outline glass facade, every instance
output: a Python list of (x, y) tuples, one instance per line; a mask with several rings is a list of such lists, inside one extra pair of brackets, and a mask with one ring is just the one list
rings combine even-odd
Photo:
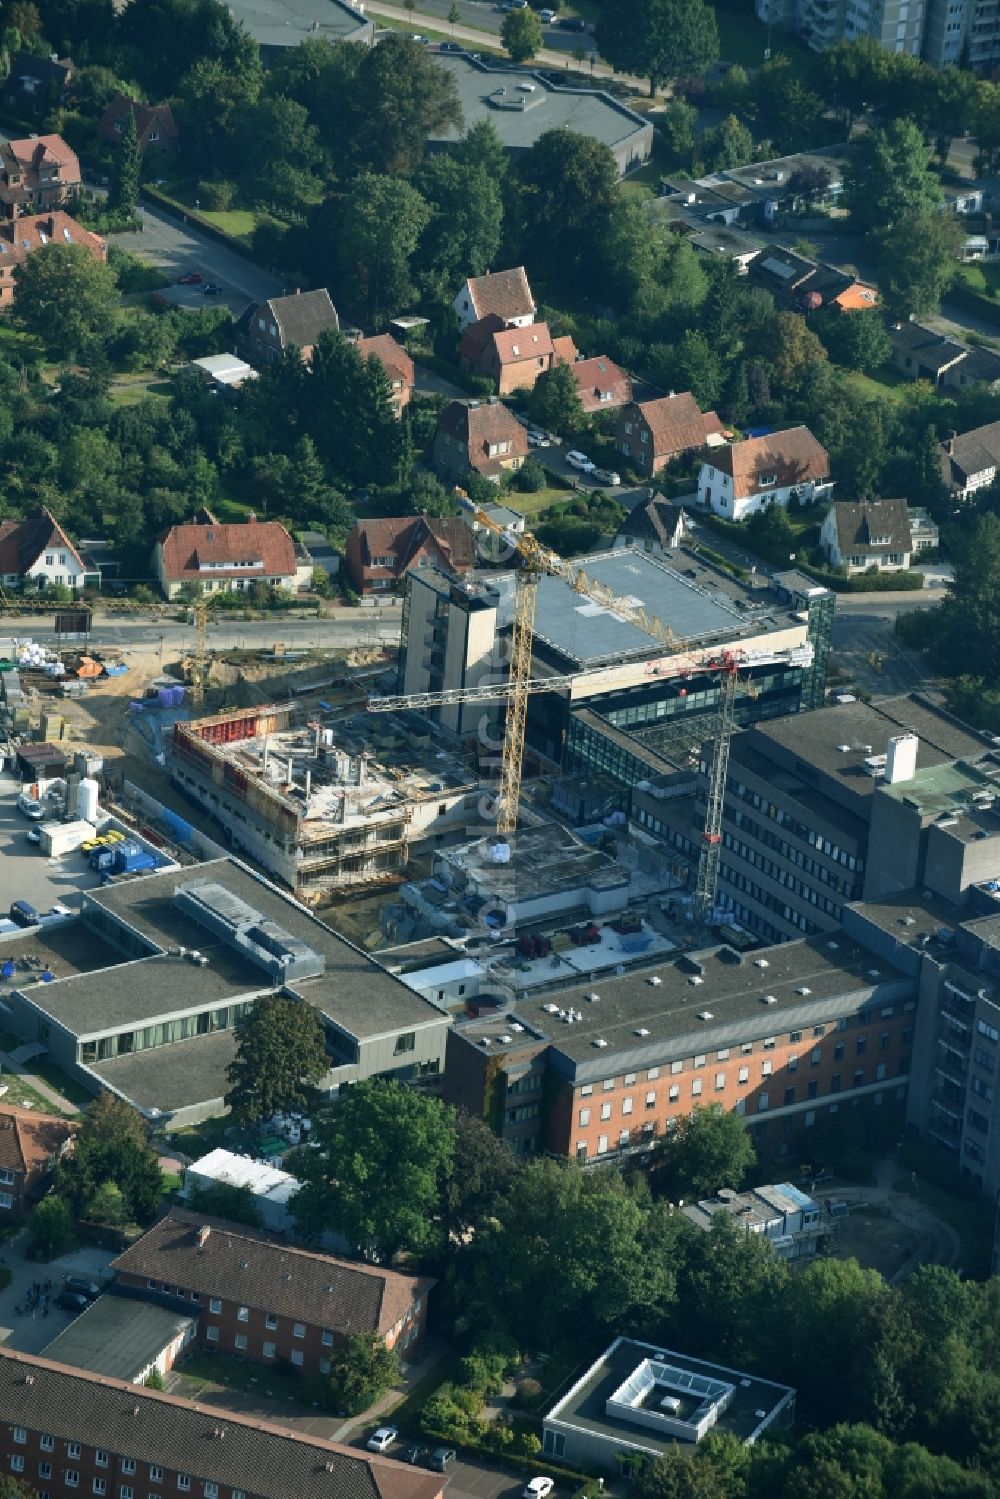
[(252, 1010), (253, 1000), (234, 1004), (95, 1039), (81, 1042), (78, 1049), (78, 1059), (83, 1065), (172, 1044), (198, 1036), (232, 1028)]

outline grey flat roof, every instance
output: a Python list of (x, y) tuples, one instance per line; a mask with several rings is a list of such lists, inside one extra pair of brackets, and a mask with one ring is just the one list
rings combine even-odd
[[(464, 119), (464, 127), (430, 139), (440, 141), (455, 141), (482, 119), (489, 119), (507, 148), (529, 148), (546, 132), (555, 128), (567, 128), (615, 148), (632, 137), (648, 131), (649, 123), (605, 92), (591, 89), (555, 87), (539, 74), (513, 68), (490, 67), (463, 54), (436, 53), (433, 60), (450, 72), (456, 83)], [(525, 107), (499, 107), (489, 102), (491, 96), (499, 98), (501, 89), (507, 90), (503, 97)], [(527, 92), (518, 85), (533, 85), (533, 92)]]
[(167, 1345), (194, 1323), (195, 1318), (151, 1303), (106, 1293), (65, 1328), (43, 1351), (44, 1357), (58, 1363), (129, 1381), (143, 1374)]
[(251, 36), (262, 46), (293, 47), (308, 39), (320, 38), (333, 41), (361, 38), (372, 23), (341, 0), (227, 0), (227, 7), (236, 20), (242, 23)]
[[(602, 974), (576, 986), (519, 999), (515, 1016), (533, 1033), (547, 1037), (566, 1062), (563, 1070), (578, 1081), (610, 1076), (658, 1062), (667, 1053), (685, 1055), (719, 1046), (802, 1028), (866, 1006), (874, 991), (911, 981), (897, 969), (839, 931), (754, 952), (738, 962), (730, 949), (718, 948), (691, 956), (701, 965), (701, 983), (693, 985), (689, 958), (652, 962), (624, 975)], [(546, 1003), (579, 1012), (581, 1018), (572, 1025), (545, 1010)], [(461, 1027), (467, 1039), (475, 1041), (475, 1027)], [(774, 995), (775, 1004), (765, 1003), (765, 995)]]
[[(734, 735), (731, 750), (729, 777), (733, 779), (736, 768), (741, 767), (798, 805), (813, 819), (821, 819), (826, 825), (824, 831), (835, 829), (860, 845), (867, 836), (868, 822), (841, 806), (838, 802), (794, 772), (778, 765), (747, 742), (747, 733)], [(861, 772), (859, 789), (869, 791), (871, 778)], [(859, 754), (858, 762), (865, 757)]]
[(768, 739), (845, 784), (857, 796), (868, 796), (885, 783), (866, 774), (863, 764), (866, 756), (885, 754), (889, 737), (911, 729), (920, 739), (917, 758), (918, 771), (967, 755), (977, 760), (989, 751), (982, 738), (912, 697), (907, 696), (882, 701), (876, 706), (861, 702), (835, 704), (804, 714), (754, 724), (746, 733), (759, 748)]
[[(935, 935), (942, 929), (953, 931), (962, 919), (962, 912), (942, 898), (915, 890), (875, 901), (867, 900), (852, 905), (848, 908), (859, 917), (892, 936), (895, 941), (907, 946), (923, 946), (921, 939), (928, 934)], [(974, 927), (975, 923), (962, 921), (963, 926)]]
[[(623, 549), (576, 559), (589, 578), (609, 588), (614, 595), (632, 601), (674, 631), (679, 645), (707, 639), (732, 638), (746, 632), (747, 618), (727, 597), (719, 598), (681, 572), (637, 550)], [(577, 592), (561, 578), (545, 575), (539, 580), (534, 636), (574, 663), (588, 665), (663, 652), (663, 644), (644, 629)]]
[(92, 1064), (89, 1070), (141, 1109), (169, 1114), (181, 1109), (222, 1098), (228, 1087), (225, 1073), (236, 1052), (236, 1034), (232, 1029)]
[[(235, 859), (217, 859), (185, 871), (169, 871), (89, 892), (94, 902), (136, 928), (162, 948), (197, 946), (210, 960), (205, 969), (187, 965), (184, 973), (201, 977), (212, 974), (218, 954), (218, 972), (230, 972), (232, 998), (245, 991), (248, 967), (257, 991), (272, 987), (270, 976), (232, 956), (232, 950), (191, 919), (174, 899), (174, 890), (193, 881), (214, 880), (324, 956), (326, 970), (320, 978), (294, 981), (288, 987), (322, 1011), (339, 1028), (361, 1039), (404, 1026), (449, 1022), (440, 1011), (290, 898)], [(94, 1000), (100, 1011), (101, 997), (95, 992)], [(159, 960), (153, 959), (146, 965), (152, 970)], [(176, 999), (172, 1010), (182, 1007)]]
[(655, 1345), (619, 1338), (594, 1365), (582, 1381), (552, 1411), (546, 1420), (579, 1427), (616, 1441), (663, 1453), (677, 1446), (694, 1445), (672, 1436), (660, 1436), (649, 1428), (607, 1415), (606, 1402), (645, 1359), (659, 1355), (670, 1366), (734, 1386), (733, 1398), (712, 1429), (729, 1433), (745, 1443), (794, 1391), (787, 1387)]

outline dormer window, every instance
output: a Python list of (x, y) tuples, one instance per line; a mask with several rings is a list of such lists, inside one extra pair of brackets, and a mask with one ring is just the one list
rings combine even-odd
[(774, 472), (763, 474), (758, 475), (758, 487), (764, 489), (774, 487), (777, 482), (777, 474)]

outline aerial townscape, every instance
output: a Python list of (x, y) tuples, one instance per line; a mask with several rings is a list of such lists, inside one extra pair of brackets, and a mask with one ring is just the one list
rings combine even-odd
[(0, 0), (0, 1499), (1000, 1499), (1000, 0)]

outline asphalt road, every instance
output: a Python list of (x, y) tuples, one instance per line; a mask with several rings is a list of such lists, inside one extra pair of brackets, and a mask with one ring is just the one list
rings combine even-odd
[(250, 301), (256, 303), (290, 289), (279, 278), (192, 228), (148, 205), (140, 204), (139, 211), (144, 227), (142, 231), (115, 235), (112, 243), (135, 254), (160, 269), (172, 280), (190, 272), (198, 272), (207, 280), (222, 286), (222, 296), (205, 305), (214, 305), (223, 300), (237, 316)]
[[(452, 27), (447, 20), (452, 0), (419, 0), (417, 9), (411, 13), (400, 4), (386, 4), (379, 0), (368, 0), (366, 10), (373, 18), (384, 16), (403, 23), (416, 34), (421, 34), (421, 27), (473, 45), (477, 40), (491, 47), (500, 47), (500, 33), (505, 16), (490, 0), (456, 0), (462, 19)], [(594, 49), (593, 33), (572, 31), (558, 24), (543, 25), (543, 47), (534, 60), (534, 65), (554, 64), (564, 68), (570, 61), (570, 55), (577, 48), (582, 48), (589, 54), (585, 70), (590, 73), (589, 55)], [(614, 70), (607, 65), (595, 61), (594, 76), (614, 76)]]

